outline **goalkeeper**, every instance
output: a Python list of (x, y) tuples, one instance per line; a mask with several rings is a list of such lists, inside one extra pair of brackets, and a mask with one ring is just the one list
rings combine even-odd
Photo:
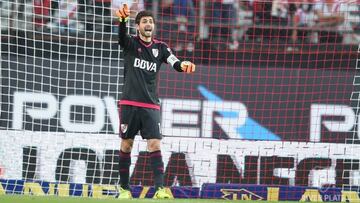
[(195, 71), (195, 65), (188, 61), (180, 61), (166, 44), (153, 38), (155, 31), (155, 20), (151, 12), (147, 11), (140, 11), (135, 18), (137, 36), (131, 36), (127, 34), (127, 30), (126, 23), (129, 19), (130, 11), (126, 3), (120, 9), (115, 12), (120, 22), (119, 27), (119, 44), (123, 48), (124, 58), (124, 82), (122, 98), (119, 103), (120, 119), (120, 130), (121, 142), (119, 160), (120, 183), (121, 185), (119, 198), (132, 198), (129, 185), (129, 168), (131, 164), (131, 152), (135, 136), (140, 131), (142, 138), (147, 140), (147, 147), (150, 154), (150, 158), (151, 168), (153, 172), (156, 192), (153, 198), (170, 198), (170, 196), (163, 187), (164, 164), (162, 158), (160, 144), (162, 137), (160, 130), (160, 103), (157, 92), (158, 76), (161, 65), (163, 62), (170, 64), (176, 71), (180, 72), (191, 73)]

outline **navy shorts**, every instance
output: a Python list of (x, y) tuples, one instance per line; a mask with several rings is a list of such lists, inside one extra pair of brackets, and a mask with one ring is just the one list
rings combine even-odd
[(162, 139), (160, 121), (160, 111), (156, 109), (146, 108), (127, 105), (120, 105), (120, 137), (124, 139), (134, 139), (136, 135), (140, 132), (141, 137), (144, 139)]

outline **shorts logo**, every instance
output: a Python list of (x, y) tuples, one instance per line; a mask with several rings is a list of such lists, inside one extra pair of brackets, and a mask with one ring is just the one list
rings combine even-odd
[(128, 128), (128, 124), (121, 124), (120, 128), (122, 133), (126, 133), (126, 132)]
[(152, 54), (153, 52), (154, 57), (157, 57), (159, 53), (159, 50), (157, 49), (152, 49)]

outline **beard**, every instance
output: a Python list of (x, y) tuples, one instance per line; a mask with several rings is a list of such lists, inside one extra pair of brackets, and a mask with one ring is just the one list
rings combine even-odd
[(153, 33), (153, 29), (152, 28), (150, 32), (148, 28), (148, 30), (144, 29), (145, 30), (139, 30), (140, 35), (142, 35), (144, 37), (152, 37)]

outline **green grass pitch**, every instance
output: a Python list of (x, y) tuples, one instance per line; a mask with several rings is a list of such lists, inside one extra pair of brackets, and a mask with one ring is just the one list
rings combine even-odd
[[(238, 201), (240, 200), (233, 201), (229, 200), (209, 199), (176, 199), (166, 200), (144, 199), (136, 199), (136, 198), (128, 200), (110, 199), (95, 199), (91, 198), (71, 197), (58, 197), (40, 196), (18, 195), (0, 195), (0, 202), (3, 203), (158, 203), (156, 202), (163, 203), (227, 203), (231, 202), (254, 203), (259, 201)], [(281, 203), (289, 203), (291, 202), (281, 201)], [(260, 201), (262, 203), (267, 203), (267, 201)]]

